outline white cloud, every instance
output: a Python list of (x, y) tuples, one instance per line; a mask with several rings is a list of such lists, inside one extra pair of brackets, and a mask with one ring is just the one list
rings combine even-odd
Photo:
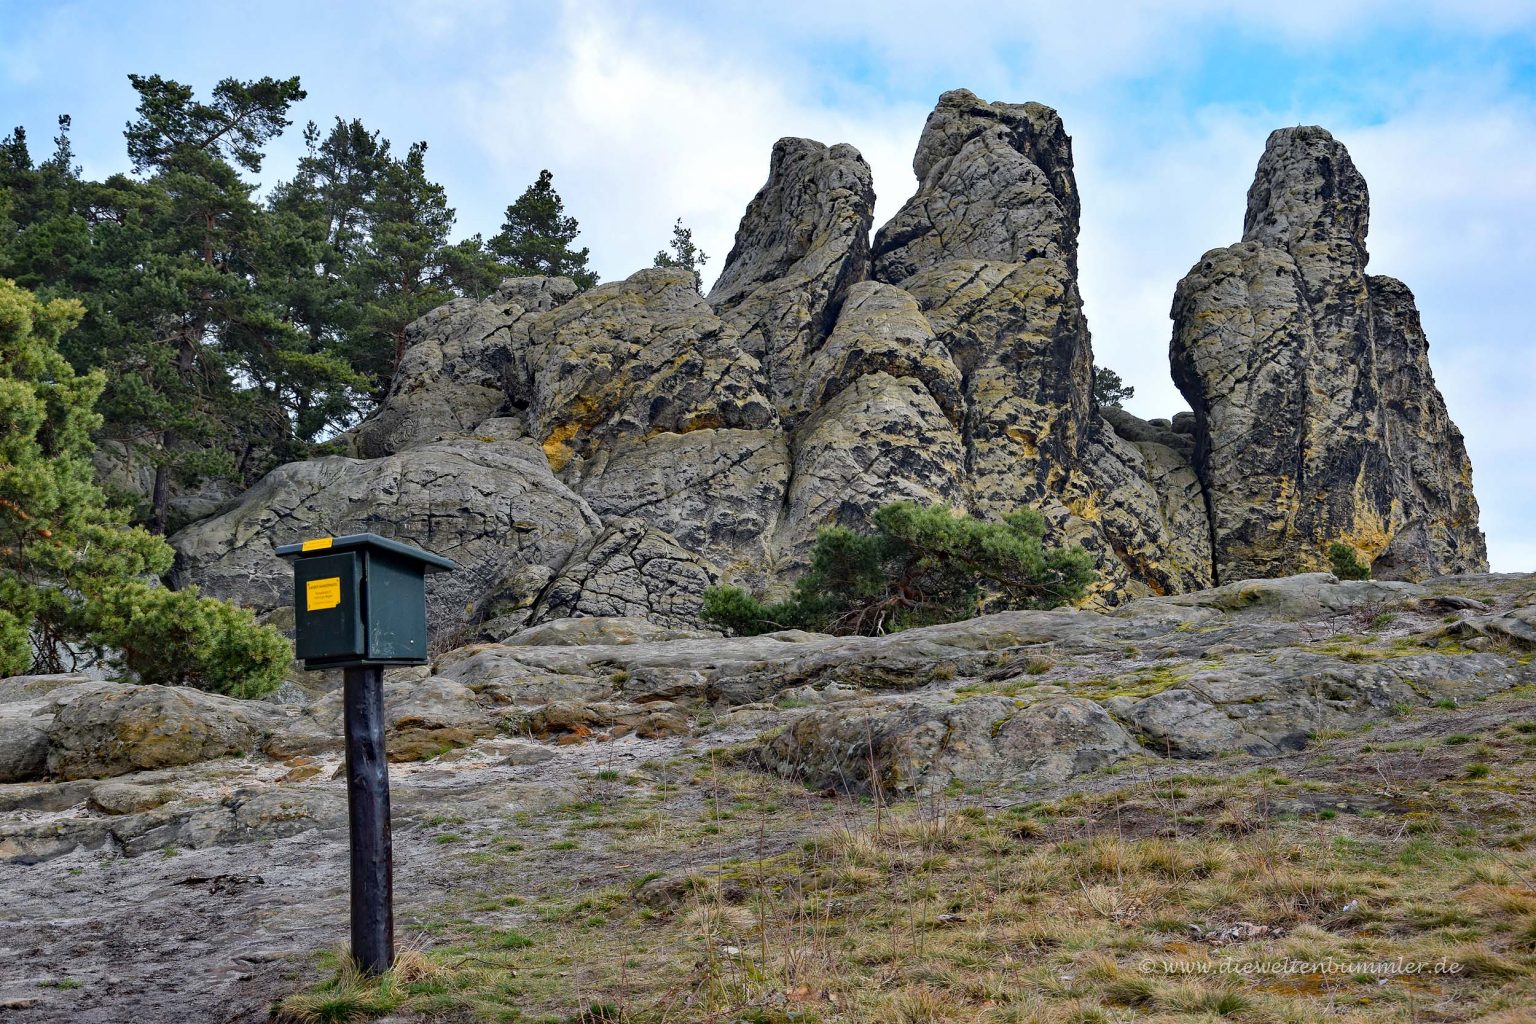
[(782, 80), (736, 62), (695, 34), (640, 18), (624, 21), (578, 12), (567, 17), (554, 51), (485, 83), (466, 83), (466, 112), (509, 182), (531, 182), (541, 167), (550, 167), (569, 211), (577, 212), (596, 267), (606, 280), (625, 276), (646, 265), (669, 238), (673, 218), (681, 217), (711, 258), (705, 278), (718, 273), (747, 202), (766, 179), (769, 152), (776, 139), (791, 134), (856, 145), (875, 169), (883, 212), (889, 212), (911, 192), (910, 150), (926, 110), (893, 106), (866, 115), (831, 110), (795, 97)]

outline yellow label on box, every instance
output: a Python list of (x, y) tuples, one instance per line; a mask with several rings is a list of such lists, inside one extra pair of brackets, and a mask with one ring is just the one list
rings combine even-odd
[(326, 549), (331, 547), (333, 542), (333, 538), (327, 537), (325, 538), (313, 539), (304, 541), (301, 546), (301, 550), (306, 552), (308, 551)]
[(324, 610), (337, 607), (341, 600), (341, 581), (340, 576), (306, 581), (306, 611)]

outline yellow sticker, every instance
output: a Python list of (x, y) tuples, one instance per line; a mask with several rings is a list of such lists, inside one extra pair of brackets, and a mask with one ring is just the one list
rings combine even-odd
[(324, 610), (337, 607), (341, 600), (341, 581), (339, 577), (328, 578), (306, 581), (306, 611)]
[(301, 550), (306, 552), (308, 551), (326, 549), (331, 547), (333, 542), (333, 538), (327, 537), (325, 538), (313, 539), (304, 541), (301, 546)]

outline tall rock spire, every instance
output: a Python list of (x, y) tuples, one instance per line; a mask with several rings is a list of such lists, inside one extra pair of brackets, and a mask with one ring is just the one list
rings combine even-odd
[(740, 332), (743, 349), (763, 363), (769, 393), (783, 415), (792, 420), (809, 411), (795, 401), (804, 388), (806, 370), (812, 352), (827, 336), (850, 287), (869, 276), (869, 238), (875, 198), (870, 169), (856, 148), (846, 144), (827, 146), (809, 139), (783, 138), (772, 149), (768, 180), (744, 212), (732, 249), (707, 299), (727, 325)]
[[(1082, 543), (1099, 556), (1104, 594), (1113, 599), (1188, 589), (1210, 582), (1205, 519), (1189, 523), (1189, 504), (1159, 491), (1152, 478), (1171, 480), (1182, 457), (1158, 444), (1146, 451), (1117, 436), (1093, 406), (1091, 341), (1077, 282), (1078, 197), (1070, 139), (1057, 112), (1038, 103), (989, 103), (964, 90), (945, 93), (928, 119), (913, 160), (919, 189), (875, 236), (873, 277), (911, 293), (960, 374), (962, 401), (958, 423), (971, 511), (994, 518), (1022, 507), (1040, 507), (1061, 534)], [(1149, 469), (1148, 457), (1169, 472)]]
[(945, 93), (927, 120), (914, 157), (913, 166), (920, 189), (880, 231), (874, 245), (875, 277), (895, 283), (941, 261), (970, 258), (1016, 263), (1042, 257), (1059, 258), (1075, 271), (1080, 207), (1074, 175), (1071, 141), (1057, 112), (1039, 103), (987, 103), (963, 88)]
[(1369, 191), (1344, 146), (1319, 127), (1297, 127), (1272, 132), (1250, 188), (1242, 243), (1206, 253), (1175, 290), (1171, 360), (1174, 379), (1196, 412), (1196, 462), (1210, 505), (1215, 574), (1220, 582), (1324, 568), (1329, 545), (1342, 541), (1376, 563), (1378, 574), (1414, 577), (1482, 568), (1486, 561), (1465, 445), (1448, 417), (1428, 366), (1427, 347), (1409, 291), (1395, 280), (1366, 276)]

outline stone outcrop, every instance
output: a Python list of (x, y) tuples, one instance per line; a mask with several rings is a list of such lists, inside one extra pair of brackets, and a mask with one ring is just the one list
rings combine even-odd
[(1009, 698), (993, 696), (952, 703), (909, 702), (835, 706), (803, 716), (789, 728), (766, 739), (759, 750), (762, 765), (775, 773), (802, 780), (812, 788), (899, 794), (940, 789), (953, 782), (969, 785), (1002, 782), (1040, 787), (1095, 770), (1140, 750), (1127, 731), (1094, 702), (1070, 698), (1022, 707)]
[(527, 370), (516, 361), (527, 349), (527, 326), (533, 315), (556, 307), (576, 295), (576, 286), (567, 278), (508, 278), (488, 300), (458, 299), (430, 312), (406, 328), (406, 345), (386, 396), (373, 415), (353, 432), (352, 440), (358, 454), (372, 459), (446, 437), (471, 432), (481, 422), (499, 415), (507, 405), (507, 384)]
[(803, 391), (816, 377), (810, 370), (810, 354), (829, 331), (850, 286), (869, 276), (869, 238), (875, 198), (869, 166), (858, 151), (845, 143), (829, 147), (807, 139), (784, 138), (772, 148), (768, 181), (748, 206), (720, 276), (709, 293), (709, 303), (739, 335), (743, 349), (761, 362), (767, 392), (781, 414), (792, 419), (807, 412)]
[(1514, 663), (1494, 655), (1415, 654), (1356, 664), (1327, 655), (1291, 651), (1282, 663), (1255, 656), (1233, 658), (1223, 667), (1194, 672), (1177, 685), (1139, 700), (1122, 697), (1106, 700), (1109, 710), (1122, 718), (1149, 749), (1174, 757), (1211, 758), (1237, 751), (1271, 755), (1304, 748), (1322, 730), (1349, 728), (1390, 717), (1400, 708), (1421, 705), (1426, 690), (1432, 690), (1437, 700), (1456, 703), (1474, 701), (1519, 685), (1524, 675)]
[(1041, 257), (1064, 260), (1075, 267), (1079, 203), (1074, 176), (1070, 139), (1057, 112), (1039, 103), (985, 103), (964, 89), (945, 93), (926, 123), (912, 164), (920, 189), (880, 231), (874, 246), (876, 278), (901, 281), (922, 270), (955, 259), (992, 260), (1022, 264)]
[[(423, 679), (387, 679), (383, 685), (385, 740), (389, 759), (396, 763), (424, 760), (498, 733), (497, 720), (470, 689), (456, 681), (440, 676), (429, 676)], [(336, 690), (304, 709), (304, 713), (267, 742), (264, 749), (270, 756), (288, 758), (338, 751), (342, 748), (344, 734), (342, 693)]]
[(285, 716), (273, 705), (204, 693), (179, 686), (108, 686), (58, 699), (48, 735), (47, 769), (51, 776), (67, 780), (121, 775), (137, 771), (178, 766), (260, 749), (261, 743), (285, 721)]
[(1331, 542), (1350, 544), (1383, 575), (1412, 578), (1484, 568), (1487, 562), (1465, 447), (1434, 384), (1411, 292), (1395, 279), (1367, 276), (1368, 188), (1343, 146), (1320, 127), (1281, 129), (1271, 134), (1249, 195), (1242, 242), (1207, 253), (1180, 283), (1173, 303), (1172, 373), (1196, 413), (1196, 466), (1209, 501), (1215, 574), (1221, 582), (1322, 568)]
[(530, 328), (529, 431), (539, 439), (554, 471), (582, 479), (592, 474), (587, 465), (608, 452), (665, 433), (680, 434), (709, 429), (758, 430), (774, 426), (775, 414), (760, 386), (760, 362), (741, 346), (739, 335), (718, 318), (694, 288), (692, 275), (684, 269), (657, 269), (638, 272), (627, 280), (598, 286), (536, 321)]
[(29, 709), (21, 709), (14, 713), (8, 708), (0, 708), (0, 784), (20, 782), (42, 777), (46, 769), (48, 746), (46, 722), (39, 722)]
[(490, 586), (523, 564), (558, 565), (602, 527), (596, 514), (552, 474), (540, 450), (525, 443), (472, 438), (428, 444), (372, 461), (336, 456), (285, 465), (265, 477), (233, 509), (187, 528), (172, 539), (178, 551), (177, 581), (197, 583), (205, 593), (265, 611), (292, 602), (292, 568), (274, 555), (276, 546), (309, 537), (374, 532), (454, 558), (461, 570), (429, 577), (429, 594), (448, 621), (462, 621), (462, 609), (484, 597)]
[(597, 287), (537, 320), (530, 329), (527, 424), (553, 469), (603, 517), (635, 517), (672, 534), (681, 543), (721, 565), (734, 565), (747, 580), (767, 561), (768, 542), (779, 511), (789, 472), (785, 439), (765, 389), (760, 361), (742, 347), (737, 330), (718, 317), (696, 290), (688, 270), (643, 270), (626, 280)]
[(912, 293), (963, 381), (963, 408), (955, 426), (964, 453), (972, 512), (998, 517), (1020, 506), (1040, 507), (1060, 535), (1081, 543), (1099, 556), (1101, 595), (1112, 601), (1143, 594), (1176, 592), (1209, 583), (1208, 558), (1189, 556), (1191, 525), (1198, 535), (1201, 507), (1184, 499), (1175, 461), (1155, 474), (1170, 490), (1160, 494), (1141, 454), (1119, 442), (1093, 406), (1091, 344), (1076, 280), (1079, 203), (1068, 136), (1056, 112), (1040, 104), (985, 103), (965, 90), (945, 93), (924, 129), (914, 161), (919, 190), (875, 237), (874, 277)]
[(644, 617), (665, 628), (694, 628), (704, 588), (724, 580), (777, 598), (804, 567), (818, 530), (833, 523), (862, 528), (878, 506), (903, 498), (993, 518), (1030, 506), (1045, 514), (1052, 543), (1081, 543), (1098, 562), (1090, 604), (1105, 607), (1241, 579), (1320, 568), (1332, 540), (1353, 544), (1383, 577), (1410, 578), (1481, 567), (1485, 558), (1464, 446), (1435, 388), (1412, 296), (1398, 281), (1365, 274), (1366, 186), (1341, 146), (1318, 128), (1278, 131), (1258, 167), (1242, 243), (1206, 254), (1174, 299), (1173, 372), (1194, 411), (1151, 422), (1094, 402), (1092, 343), (1078, 287), (1079, 199), (1068, 132), (1056, 112), (1037, 103), (990, 103), (960, 89), (941, 96), (913, 156), (918, 188), (871, 240), (874, 193), (869, 167), (854, 147), (782, 138), (707, 299), (687, 269), (655, 267), (581, 293), (565, 278), (512, 278), (486, 300), (457, 299), (414, 323), (387, 398), (348, 438), (353, 454), (281, 467), (222, 513), (177, 534), (178, 580), (265, 610), (288, 602), (288, 573), (271, 548), (309, 535), (374, 530), (454, 557), (464, 569), (431, 579), (440, 630), (471, 626), (465, 637), (502, 641), (526, 626), (570, 616)]
[[(718, 638), (636, 617), (607, 617), (596, 607), (531, 626), (502, 643), (464, 646), (417, 672), (392, 675), (384, 684), (384, 718), (390, 755), (396, 761), (434, 760), (452, 751), (498, 744), (509, 733), (568, 746), (628, 736), (739, 746), (751, 763), (816, 789), (917, 793), (958, 784), (1034, 787), (1059, 783), (1131, 755), (1205, 759), (1241, 752), (1267, 756), (1305, 748), (1320, 734), (1389, 719), (1410, 708), (1467, 703), (1528, 685), (1535, 679), (1527, 654), (1536, 644), (1536, 596), (1527, 577), (1470, 577), (1424, 586), (1398, 581), (1344, 581), (1316, 573), (1132, 601), (1107, 614), (1075, 609), (1007, 612), (880, 637), (836, 637), (792, 631), (753, 637)], [(0, 681), (0, 764), (13, 782), (131, 776), (128, 783), (153, 787), (164, 770), (211, 760), (281, 760), (300, 771), (339, 753), (343, 736), (339, 690), (302, 704), (243, 701), (176, 687), (127, 685), (58, 675)], [(655, 535), (631, 521), (592, 547), (643, 551)], [(134, 794), (106, 794), (98, 803), (128, 807)]]
[(685, 628), (696, 620), (699, 594), (719, 580), (714, 566), (679, 545), (671, 536), (633, 519), (614, 519), (588, 549), (573, 558), (540, 595), (529, 621), (532, 625), (556, 619), (633, 616), (664, 626)]
[(1462, 435), (1452, 420), (1433, 378), (1428, 357), (1428, 344), (1411, 291), (1401, 282), (1388, 276), (1368, 276), (1382, 400), (1386, 416), (1388, 456), (1393, 472), (1394, 489), (1405, 523), (1372, 562), (1375, 573), (1393, 578), (1418, 579), (1449, 572), (1479, 571), (1487, 568), (1486, 542), (1478, 523), (1479, 510), (1472, 486), (1472, 468)]

